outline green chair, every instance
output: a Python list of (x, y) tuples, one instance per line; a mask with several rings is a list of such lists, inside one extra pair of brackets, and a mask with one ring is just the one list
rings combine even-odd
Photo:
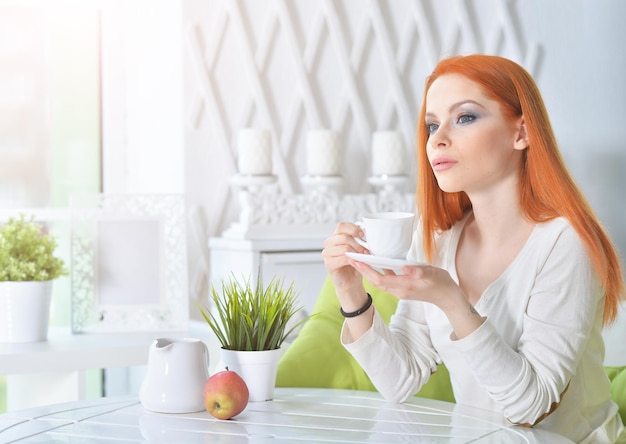
[[(343, 319), (339, 311), (340, 307), (332, 281), (327, 278), (315, 304), (311, 318), (307, 321), (292, 344), (287, 348), (278, 365), (277, 387), (315, 387), (366, 390), (372, 391), (376, 390), (369, 378), (356, 361), (340, 343), (340, 335)], [(423, 397), (454, 402), (454, 398), (448, 372), (445, 366), (441, 365), (417, 394)], [(371, 286), (365, 281), (366, 290), (372, 295), (373, 303), (383, 319), (387, 324), (396, 308), (397, 298)]]
[(620, 367), (605, 367), (605, 370), (611, 382), (611, 389), (610, 387), (611, 398), (615, 401), (619, 408), (620, 415), (624, 424), (626, 424), (626, 366), (622, 366)]

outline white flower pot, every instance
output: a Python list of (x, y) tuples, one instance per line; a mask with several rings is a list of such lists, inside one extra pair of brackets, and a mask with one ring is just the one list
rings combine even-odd
[(249, 394), (249, 401), (253, 402), (273, 400), (274, 388), (275, 388), (278, 362), (282, 354), (282, 348), (273, 350), (253, 351), (242, 351), (221, 349), (221, 360), (230, 370), (234, 371), (242, 377), (248, 386)]
[(30, 281), (18, 282), (8, 281), (0, 282), (0, 342), (11, 343), (38, 342), (47, 340), (47, 336), (51, 301), (52, 281)]

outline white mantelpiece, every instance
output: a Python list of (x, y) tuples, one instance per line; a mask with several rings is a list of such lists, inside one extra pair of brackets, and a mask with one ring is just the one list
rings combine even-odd
[[(379, 211), (414, 211), (414, 194), (403, 192), (404, 178), (398, 177), (391, 179), (380, 177), (374, 183), (379, 186), (377, 192), (361, 194), (341, 194), (335, 187), (331, 186), (328, 178), (317, 178), (318, 186), (314, 186), (306, 193), (291, 195), (282, 194), (273, 181), (260, 182), (258, 177), (251, 178), (247, 182), (245, 177), (236, 176), (232, 183), (237, 186), (240, 206), (239, 220), (231, 225), (223, 234), (224, 238), (247, 239), (298, 238), (325, 238), (333, 232), (337, 223), (341, 221), (356, 221), (364, 214)], [(315, 183), (315, 178), (309, 178), (309, 184)]]

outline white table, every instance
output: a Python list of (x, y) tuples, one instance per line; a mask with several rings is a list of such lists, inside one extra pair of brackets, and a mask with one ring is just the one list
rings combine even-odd
[(565, 438), (542, 431), (511, 426), (492, 413), (445, 402), (414, 397), (405, 404), (386, 403), (378, 393), (327, 389), (277, 388), (273, 401), (249, 403), (243, 413), (231, 420), (216, 420), (206, 412), (186, 414), (160, 414), (145, 410), (136, 397), (112, 398), (52, 405), (0, 415), (0, 442), (62, 443), (123, 443), (144, 442), (189, 444), (212, 442), (229, 443), (306, 441), (310, 442), (395, 443), (409, 442), (466, 443), (570, 443)]

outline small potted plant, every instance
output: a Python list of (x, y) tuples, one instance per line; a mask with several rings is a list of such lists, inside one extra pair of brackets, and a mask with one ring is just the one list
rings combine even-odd
[(221, 353), (222, 360), (230, 369), (239, 373), (246, 382), (250, 393), (250, 401), (263, 401), (272, 399), (275, 384), (277, 364), (281, 354), (281, 346), (289, 335), (307, 319), (293, 323), (294, 315), (303, 308), (298, 305), (298, 296), (293, 283), (285, 288), (283, 279), (275, 278), (265, 287), (260, 276), (254, 285), (249, 278), (243, 281), (239, 281), (233, 277), (228, 281), (222, 281), (222, 289), (220, 294), (213, 285), (211, 292), (211, 299), (213, 303), (213, 310), (199, 308), (202, 315), (222, 346)]
[(53, 255), (58, 243), (51, 234), (45, 232), (43, 226), (35, 221), (32, 215), (28, 220), (22, 213), (19, 218), (10, 218), (8, 222), (0, 228), (0, 342), (34, 342), (46, 340), (48, 327), (52, 287), (53, 280), (67, 273), (63, 260)]

